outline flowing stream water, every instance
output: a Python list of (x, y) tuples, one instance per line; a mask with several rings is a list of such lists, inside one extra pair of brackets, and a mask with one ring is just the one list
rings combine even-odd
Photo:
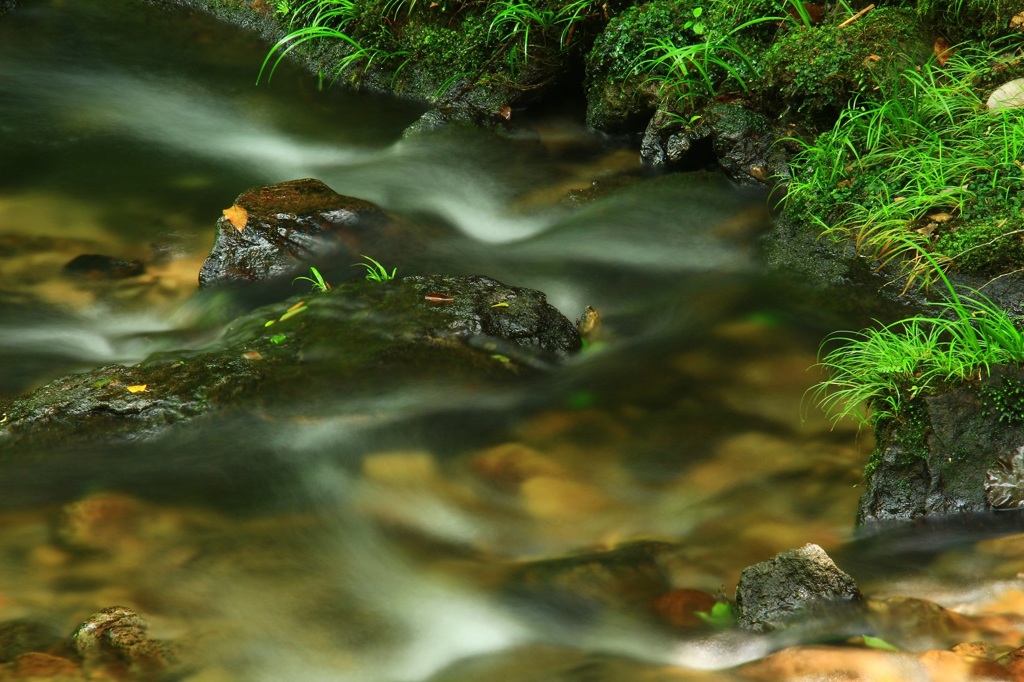
[[(516, 584), (516, 571), (531, 562), (620, 547), (637, 539), (673, 543), (671, 586), (731, 595), (743, 567), (812, 541), (839, 555), (866, 592), (913, 595), (976, 611), (1014, 586), (1020, 562), (977, 546), (972, 532), (948, 544), (965, 547), (937, 557), (932, 545), (884, 544), (867, 561), (850, 541), (870, 432), (830, 422), (804, 401), (820, 339), (844, 321), (807, 304), (799, 285), (767, 275), (756, 242), (768, 224), (765, 195), (708, 174), (644, 175), (635, 144), (588, 132), (577, 111), (514, 112), (518, 132), (506, 135), (463, 130), (401, 135), (422, 111), (394, 100), (342, 93), (284, 64), (270, 84), (253, 84), (267, 47), (242, 31), (200, 15), (133, 2), (26, 0), (0, 26), (0, 394), (21, 394), (66, 373), (112, 363), (134, 364), (153, 352), (202, 347), (244, 303), (196, 291), (198, 269), (213, 240), (215, 221), (238, 193), (256, 185), (310, 176), (427, 227), (439, 236), (422, 253), (372, 254), (400, 274), (486, 274), (510, 285), (540, 289), (570, 319), (591, 304), (605, 320), (602, 344), (549, 375), (505, 389), (406, 384), (357, 401), (310, 395), (290, 412), (184, 428), (171, 436), (116, 444), (78, 444), (0, 465), (0, 622), (29, 617), (66, 632), (98, 609), (120, 603), (146, 615), (153, 636), (181, 643), (193, 680), (543, 680), (729, 679), (728, 667), (763, 654), (762, 645), (698, 646), (691, 635), (656, 626), (612, 579), (588, 608)], [(84, 252), (145, 260), (147, 274), (113, 283), (63, 276), (64, 264)], [(566, 200), (595, 183), (613, 188), (585, 201)], [(331, 276), (358, 276), (344, 263)]]

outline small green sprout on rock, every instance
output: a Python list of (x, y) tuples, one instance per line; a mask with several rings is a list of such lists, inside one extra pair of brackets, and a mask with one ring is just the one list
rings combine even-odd
[(325, 281), (323, 277), (316, 267), (311, 266), (310, 269), (312, 277), (301, 276), (293, 279), (293, 283), (300, 280), (310, 282), (312, 286), (311, 290), (319, 293), (323, 293), (331, 289), (331, 285)]
[(365, 279), (371, 281), (379, 282), (383, 283), (395, 279), (397, 268), (395, 268), (389, 273), (387, 269), (377, 261), (365, 255), (360, 256), (367, 261), (353, 264), (353, 266), (363, 266), (367, 271)]

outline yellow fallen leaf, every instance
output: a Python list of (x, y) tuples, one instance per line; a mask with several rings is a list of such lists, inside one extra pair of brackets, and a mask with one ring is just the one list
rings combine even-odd
[(147, 391), (147, 384), (143, 384), (139, 385), (133, 385), (127, 386), (127, 390), (132, 393), (139, 393)]
[(242, 354), (242, 357), (246, 359), (255, 361), (262, 360), (262, 355), (257, 351), (247, 351)]
[(231, 207), (222, 211), (222, 212), (227, 219), (237, 230), (242, 231), (246, 226), (248, 215), (247, 211), (243, 208), (237, 205), (232, 205)]
[(939, 223), (943, 223), (952, 220), (954, 216), (949, 213), (945, 212), (936, 212), (938, 213), (931, 214), (927, 216), (930, 220)]
[(302, 312), (307, 309), (307, 306), (303, 305), (299, 307), (293, 307), (288, 309), (278, 320), (282, 322)]

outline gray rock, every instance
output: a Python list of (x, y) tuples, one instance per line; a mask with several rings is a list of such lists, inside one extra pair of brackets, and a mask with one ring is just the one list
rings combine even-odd
[(919, 517), (984, 512), (994, 507), (1011, 507), (1018, 496), (994, 491), (993, 483), (1005, 482), (1017, 474), (1012, 460), (1024, 442), (1024, 369), (1007, 366), (993, 366), (990, 375), (976, 384), (969, 384), (932, 396), (921, 397), (907, 405), (903, 421), (876, 425), (876, 444), (858, 513), (858, 521), (862, 524), (911, 520)]
[(772, 178), (789, 176), (783, 148), (774, 144), (775, 140), (784, 135), (782, 130), (772, 130), (766, 117), (737, 104), (711, 106), (689, 124), (677, 116), (660, 110), (652, 117), (646, 129), (641, 146), (641, 160), (646, 166), (676, 170), (718, 167), (734, 180), (746, 184), (770, 183)]
[(808, 544), (802, 548), (781, 553), (769, 560), (744, 569), (736, 593), (736, 612), (738, 624), (743, 628), (764, 632), (779, 628), (799, 617), (833, 602), (860, 602), (862, 595), (852, 578), (837, 567), (828, 555), (818, 545)]
[(220, 284), (264, 281), (280, 277), (293, 276), (314, 258), (334, 256), (346, 262), (358, 260), (361, 253), (377, 252), (374, 246), (388, 240), (390, 232), (398, 223), (370, 202), (340, 195), (319, 180), (301, 179), (265, 186), (254, 187), (240, 194), (217, 222), (217, 233), (213, 247), (199, 274), (200, 288)]

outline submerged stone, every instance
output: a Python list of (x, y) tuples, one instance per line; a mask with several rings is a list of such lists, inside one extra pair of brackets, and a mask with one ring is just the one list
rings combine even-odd
[(677, 550), (676, 546), (661, 542), (641, 541), (628, 543), (610, 550), (535, 561), (523, 564), (511, 574), (503, 590), (506, 597), (523, 605), (533, 605), (541, 610), (557, 612), (569, 622), (585, 623), (599, 620), (604, 612), (632, 611), (649, 617), (653, 612), (652, 603), (671, 589), (666, 563)]
[(801, 615), (830, 602), (852, 602), (861, 600), (862, 595), (852, 578), (837, 567), (830, 557), (818, 545), (808, 544), (802, 548), (781, 553), (767, 561), (756, 564), (743, 570), (736, 592), (737, 623), (742, 627), (762, 632), (778, 629)]
[(84, 277), (88, 279), (119, 279), (138, 276), (145, 272), (145, 266), (141, 261), (133, 259), (124, 259), (98, 254), (84, 254), (74, 258), (64, 266), (63, 271), (68, 275)]
[(199, 274), (200, 287), (231, 283), (262, 281), (293, 274), (316, 257), (335, 256), (348, 262), (358, 259), (360, 253), (374, 251), (374, 245), (385, 239), (396, 222), (374, 204), (357, 198), (342, 196), (319, 180), (303, 179), (252, 188), (239, 195), (218, 221), (215, 242)]

